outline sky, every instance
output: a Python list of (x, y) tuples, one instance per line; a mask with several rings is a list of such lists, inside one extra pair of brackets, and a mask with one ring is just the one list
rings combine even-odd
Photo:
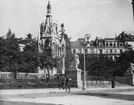
[[(71, 40), (76, 40), (79, 38), (83, 38), (85, 34), (89, 34), (91, 35), (91, 39), (94, 39), (96, 36), (104, 38), (107, 37), (114, 37), (116, 33), (117, 35), (123, 31), (134, 31), (134, 26), (132, 10), (131, 0), (50, 0), (52, 11), (52, 18), (54, 23), (58, 24), (60, 30), (60, 26), (63, 22), (65, 26), (66, 34), (71, 37)], [(7, 32), (9, 28), (15, 33), (17, 37), (26, 37), (26, 34), (30, 33), (34, 35), (32, 36), (37, 36), (39, 32), (39, 27), (41, 23), (41, 22), (45, 21), (46, 17), (47, 10), (46, 8), (48, 0), (0, 0), (0, 36), (4, 36)]]

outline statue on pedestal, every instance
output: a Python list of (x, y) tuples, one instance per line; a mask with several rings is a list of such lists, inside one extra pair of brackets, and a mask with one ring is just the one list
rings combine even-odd
[(127, 69), (126, 73), (128, 73), (133, 74), (134, 72), (134, 64), (132, 63), (130, 63), (130, 67)]

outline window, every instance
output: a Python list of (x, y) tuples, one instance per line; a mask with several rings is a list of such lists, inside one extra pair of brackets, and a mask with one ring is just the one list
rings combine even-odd
[(118, 48), (119, 46), (119, 41), (117, 44)]
[(117, 51), (118, 50), (114, 49), (114, 53), (117, 53)]
[(106, 43), (106, 47), (108, 47), (108, 43)]
[(124, 52), (122, 51), (124, 50), (120, 49), (120, 53)]
[(111, 48), (110, 51), (111, 55), (113, 52), (113, 50)]
[(102, 54), (102, 49), (99, 50), (100, 54)]
[(106, 49), (106, 53), (108, 53), (108, 49)]
[(114, 47), (116, 47), (116, 43), (114, 43)]
[(85, 53), (87, 53), (87, 49), (85, 49)]
[(91, 54), (94, 54), (94, 50), (92, 48), (91, 50)]
[(123, 43), (120, 43), (120, 46), (123, 46)]
[(80, 55), (82, 52), (82, 50), (80, 48), (79, 51)]
[(73, 51), (74, 55), (76, 52), (76, 50), (74, 48)]
[(99, 47), (103, 47), (103, 43), (101, 41), (99, 44)]
[(110, 43), (110, 47), (112, 47), (112, 43)]

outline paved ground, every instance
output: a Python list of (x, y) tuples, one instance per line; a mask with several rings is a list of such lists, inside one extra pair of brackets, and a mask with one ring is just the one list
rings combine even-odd
[(78, 89), (74, 88), (71, 93), (67, 93), (63, 90), (53, 89), (29, 89), (23, 90), (25, 89), (17, 90), (0, 90), (1, 98), (0, 96), (1, 102), (0, 100), (0, 105), (134, 105), (134, 87), (130, 87), (124, 88), (126, 87), (122, 87), (113, 89), (109, 88), (90, 88), (85, 91), (81, 91), (81, 89)]

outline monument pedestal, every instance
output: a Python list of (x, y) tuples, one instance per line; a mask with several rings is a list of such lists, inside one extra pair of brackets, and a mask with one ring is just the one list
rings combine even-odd
[(134, 74), (132, 73), (125, 73), (124, 75), (126, 82), (125, 80), (126, 84), (134, 86)]
[(82, 86), (81, 74), (81, 70), (79, 69), (68, 69), (67, 71), (66, 69), (66, 74), (72, 79), (71, 82), (71, 87), (76, 87), (81, 88)]

